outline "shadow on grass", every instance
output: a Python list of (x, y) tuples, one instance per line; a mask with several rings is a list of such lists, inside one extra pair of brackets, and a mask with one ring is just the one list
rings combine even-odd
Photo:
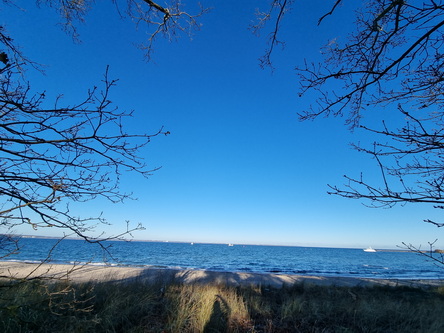
[(230, 310), (229, 306), (225, 300), (221, 296), (217, 295), (215, 302), (214, 301), (212, 312), (209, 320), (205, 326), (203, 331), (204, 333), (227, 332), (229, 325), (228, 321), (230, 316)]

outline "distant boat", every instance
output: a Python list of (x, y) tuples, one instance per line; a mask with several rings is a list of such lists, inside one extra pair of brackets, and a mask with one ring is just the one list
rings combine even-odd
[(194, 245), (194, 242), (189, 243), (192, 245)]
[(369, 248), (364, 249), (364, 252), (376, 252), (376, 250), (371, 247), (367, 247)]
[(230, 244), (227, 245), (231, 247), (232, 246), (234, 246), (234, 245), (230, 243)]

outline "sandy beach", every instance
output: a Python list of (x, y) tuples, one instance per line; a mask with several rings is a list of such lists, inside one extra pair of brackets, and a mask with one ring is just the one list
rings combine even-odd
[(270, 274), (235, 272), (220, 272), (197, 270), (183, 270), (148, 268), (85, 265), (79, 266), (56, 264), (42, 264), (2, 261), (0, 265), (0, 277), (18, 279), (40, 277), (48, 279), (67, 279), (74, 282), (100, 282), (105, 281), (128, 282), (136, 280), (143, 282), (168, 281), (176, 281), (186, 283), (212, 283), (225, 284), (233, 286), (244, 285), (257, 285), (277, 287), (298, 283), (322, 285), (350, 286), (369, 286), (378, 285), (401, 286), (435, 286), (444, 285), (444, 280), (405, 280), (344, 277), (331, 277), (277, 274)]

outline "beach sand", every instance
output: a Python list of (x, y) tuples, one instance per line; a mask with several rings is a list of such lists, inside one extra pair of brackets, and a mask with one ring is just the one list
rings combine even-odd
[(288, 285), (299, 283), (320, 285), (351, 286), (373, 286), (378, 285), (423, 287), (444, 285), (444, 280), (406, 280), (362, 278), (352, 277), (331, 277), (276, 274), (247, 273), (243, 272), (219, 272), (200, 270), (184, 270), (132, 267), (101, 266), (89, 265), (77, 265), (79, 266), (46, 263), (41, 265), (33, 263), (2, 261), (0, 265), (0, 277), (18, 279), (40, 277), (47, 279), (67, 279), (74, 282), (103, 282), (107, 281), (124, 282), (138, 281), (142, 282), (175, 281), (182, 283), (214, 283), (235, 286), (243, 285), (247, 286), (252, 285), (270, 286), (279, 288)]

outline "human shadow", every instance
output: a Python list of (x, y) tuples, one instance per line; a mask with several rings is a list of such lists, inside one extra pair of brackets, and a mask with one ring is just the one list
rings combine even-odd
[(213, 304), (212, 312), (209, 320), (206, 324), (203, 330), (203, 333), (227, 332), (229, 327), (228, 323), (230, 314), (230, 309), (227, 303), (221, 296), (217, 295), (215, 300)]

